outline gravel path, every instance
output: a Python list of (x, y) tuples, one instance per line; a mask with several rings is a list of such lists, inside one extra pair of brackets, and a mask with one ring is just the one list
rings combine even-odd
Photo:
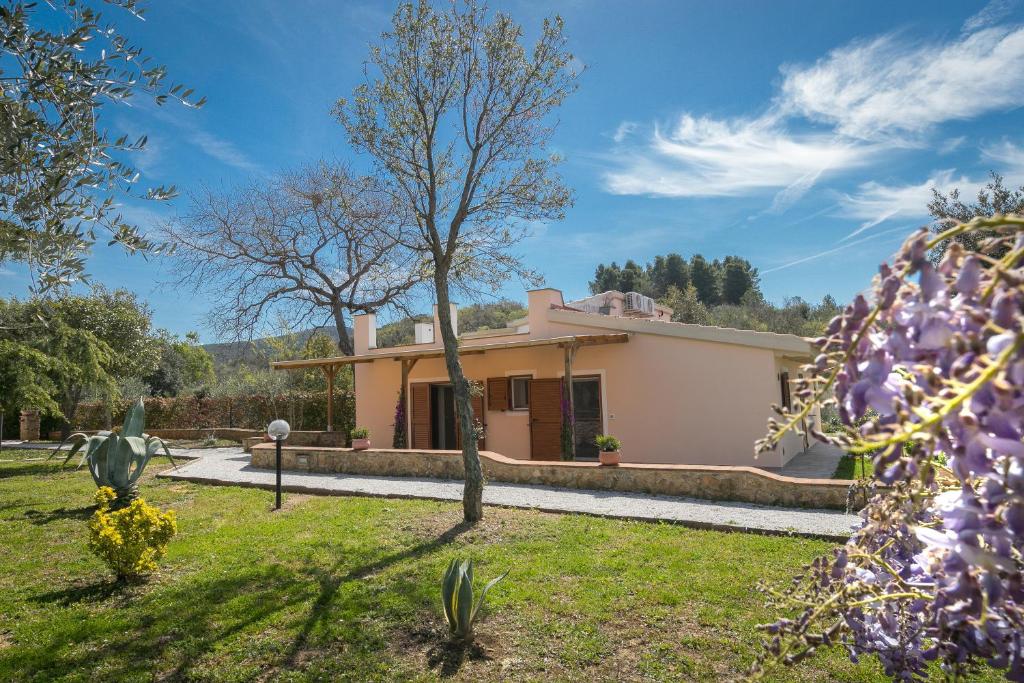
[[(858, 520), (857, 516), (829, 510), (797, 509), (641, 494), (570, 489), (493, 482), (484, 487), (484, 504), (558, 512), (567, 512), (650, 521), (666, 521), (694, 527), (813, 537), (845, 541)], [(458, 501), (462, 500), (462, 482), (422, 478), (409, 478), (309, 473), (285, 471), (281, 480), (285, 491), (330, 495), (361, 495)], [(274, 489), (275, 471), (254, 468), (249, 465), (250, 456), (240, 449), (220, 448), (216, 449), (174, 450), (175, 455), (199, 458), (175, 469), (162, 471), (158, 476), (209, 484), (234, 485)]]

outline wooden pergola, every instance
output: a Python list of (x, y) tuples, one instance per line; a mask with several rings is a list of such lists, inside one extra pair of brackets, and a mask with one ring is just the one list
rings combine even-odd
[[(341, 366), (388, 360), (402, 363), (401, 386), (400, 390), (404, 401), (409, 374), (418, 360), (444, 357), (444, 350), (433, 348), (428, 350), (409, 350), (382, 352), (350, 356), (272, 362), (271, 367), (276, 370), (290, 370), (320, 368), (325, 374), (327, 381), (327, 431), (333, 431), (333, 386), (336, 373)], [(459, 346), (459, 355), (472, 355), (504, 350), (554, 346), (564, 350), (566, 399), (570, 412), (570, 427), (574, 432), (574, 421), (571, 414), (573, 407), (572, 367), (577, 351), (583, 346), (626, 343), (630, 337), (628, 333), (569, 335), (549, 338)], [(575, 450), (575, 433), (572, 437), (573, 450)]]

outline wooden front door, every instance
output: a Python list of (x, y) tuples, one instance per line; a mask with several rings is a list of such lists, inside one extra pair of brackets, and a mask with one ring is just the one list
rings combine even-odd
[(532, 379), (529, 386), (530, 404), (529, 410), (530, 428), (531, 458), (537, 460), (560, 460), (562, 456), (561, 439), (562, 418), (561, 414), (562, 392), (562, 381), (559, 377), (547, 379)]
[(410, 447), (414, 449), (432, 449), (432, 440), (431, 436), (432, 420), (430, 383), (415, 383), (410, 385), (411, 403), (410, 407), (411, 427)]

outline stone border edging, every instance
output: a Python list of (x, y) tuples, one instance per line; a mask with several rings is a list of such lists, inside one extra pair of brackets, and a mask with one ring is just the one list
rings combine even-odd
[[(848, 489), (853, 481), (826, 479), (797, 479), (746, 466), (685, 465), (625, 463), (616, 467), (605, 467), (589, 462), (537, 461), (519, 460), (484, 450), (480, 454), (485, 477), (493, 481), (586, 490), (627, 492), (793, 507), (845, 509)], [(344, 448), (328, 448), (285, 446), (282, 450), (283, 468), (291, 471), (356, 474), (373, 476), (418, 477), (447, 480), (461, 480), (463, 472), (461, 451), (424, 451), (408, 449), (372, 449), (360, 451)], [(274, 444), (260, 444), (252, 447), (252, 467), (274, 469)]]
[[(490, 502), (484, 501), (484, 506), (508, 509), (525, 509), (554, 514), (579, 514), (606, 519), (652, 523), (663, 523), (701, 530), (748, 533), (767, 536), (808, 538), (843, 543), (849, 540), (849, 533), (844, 534), (767, 528), (735, 524), (706, 522), (697, 520), (679, 519), (639, 515), (627, 515), (580, 510), (570, 510), (540, 505), (525, 506)], [(342, 497), (362, 497), (409, 500), (428, 500), (450, 503), (460, 502), (444, 496), (412, 495), (397, 493), (371, 493), (305, 485), (282, 483), (282, 491), (288, 493)], [(157, 477), (208, 485), (253, 488), (271, 491), (275, 489), (274, 484), (251, 481), (242, 481), (174, 473), (173, 469), (156, 473)]]

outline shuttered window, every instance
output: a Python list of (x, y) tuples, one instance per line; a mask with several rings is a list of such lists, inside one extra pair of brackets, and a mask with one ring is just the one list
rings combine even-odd
[(511, 410), (528, 410), (530, 403), (530, 394), (529, 390), (531, 378), (530, 376), (514, 376), (509, 378), (511, 389)]
[(487, 404), (488, 410), (495, 411), (504, 411), (509, 409), (509, 379), (505, 377), (487, 378)]

